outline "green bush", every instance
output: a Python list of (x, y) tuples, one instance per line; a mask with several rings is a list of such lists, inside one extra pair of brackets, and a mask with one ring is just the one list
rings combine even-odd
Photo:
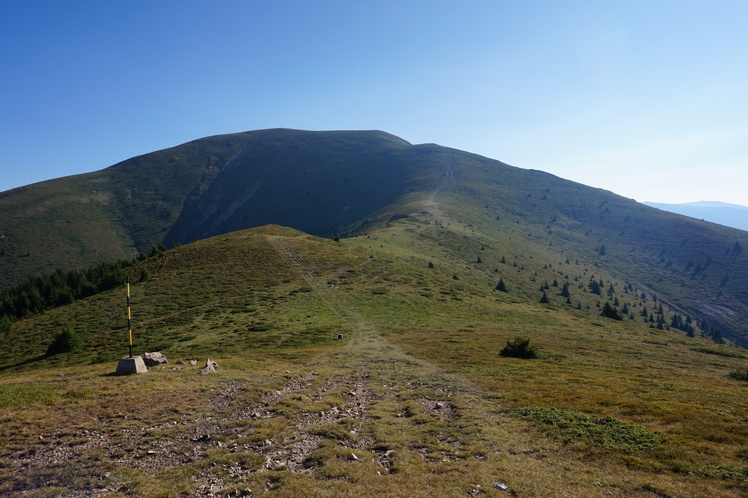
[(507, 343), (500, 353), (501, 356), (528, 359), (538, 358), (539, 353), (536, 347), (530, 344), (530, 339), (518, 337), (510, 341), (507, 341)]
[(748, 370), (744, 370), (740, 369), (742, 370), (738, 370), (728, 373), (729, 377), (738, 380), (744, 381), (748, 381)]
[(659, 443), (663, 441), (663, 437), (642, 427), (607, 416), (596, 416), (596, 415), (535, 406), (527, 406), (516, 411), (517, 415), (521, 418), (542, 423), (546, 426), (546, 433), (567, 443), (575, 441), (581, 441), (589, 445), (611, 449), (616, 449), (629, 452), (649, 450)]
[(51, 343), (47, 350), (47, 355), (49, 356), (78, 350), (82, 348), (84, 344), (82, 338), (71, 328), (67, 328), (57, 336), (52, 344)]
[(11, 331), (13, 322), (11, 318), (7, 315), (3, 315), (0, 319), (0, 335), (4, 335), (9, 333)]

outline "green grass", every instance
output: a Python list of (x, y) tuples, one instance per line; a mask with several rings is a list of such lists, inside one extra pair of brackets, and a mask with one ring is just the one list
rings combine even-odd
[[(0, 400), (6, 400), (0, 419), (0, 493), (69, 494), (81, 489), (107, 490), (124, 495), (189, 495), (212, 483), (223, 493), (298, 495), (352, 495), (463, 496), (467, 494), (507, 495), (493, 485), (500, 481), (519, 496), (581, 496), (654, 494), (676, 496), (741, 496), (747, 491), (744, 423), (748, 414), (744, 384), (728, 375), (746, 367), (738, 348), (716, 345), (672, 331), (652, 329), (642, 320), (611, 321), (599, 317), (598, 295), (571, 289), (583, 307), (564, 305), (551, 287), (551, 305), (537, 303), (537, 287), (544, 282), (597, 278), (614, 285), (619, 300), (629, 299), (623, 282), (598, 267), (548, 260), (528, 247), (515, 254), (450, 233), (422, 220), (402, 219), (383, 230), (337, 243), (278, 228), (234, 233), (167, 251), (162, 257), (142, 262), (152, 277), (131, 287), (136, 353), (161, 345), (170, 363), (135, 377), (111, 377), (118, 358), (126, 354), (123, 292), (112, 291), (14, 323), (0, 360)], [(85, 342), (84, 350), (48, 357), (40, 356), (61, 327), (73, 323)], [(540, 354), (532, 361), (500, 356), (508, 341), (519, 336), (528, 338)], [(270, 241), (279, 236), (311, 269), (313, 278), (289, 266)], [(507, 282), (510, 293), (497, 292), (494, 267), (501, 265)], [(197, 373), (207, 357), (220, 363), (216, 374), (204, 376)], [(55, 465), (45, 465), (41, 455), (55, 455)]]
[(517, 410), (516, 414), (521, 418), (539, 422), (544, 425), (550, 436), (556, 437), (567, 443), (580, 441), (592, 446), (629, 452), (650, 450), (655, 446), (663, 441), (663, 436), (630, 423), (623, 422), (609, 416), (601, 417), (589, 414), (534, 406), (527, 406)]
[(6, 409), (23, 408), (33, 405), (51, 405), (55, 403), (59, 397), (59, 395), (56, 390), (45, 384), (28, 382), (30, 383), (19, 383), (0, 386), (0, 408)]

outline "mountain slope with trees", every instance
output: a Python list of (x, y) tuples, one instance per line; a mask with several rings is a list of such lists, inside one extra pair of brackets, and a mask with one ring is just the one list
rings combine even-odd
[[(518, 268), (536, 266), (570, 275), (593, 281), (592, 274), (604, 270), (618, 281), (618, 294), (624, 288), (641, 299), (656, 300), (666, 312), (678, 314), (718, 341), (725, 339), (748, 345), (748, 253), (748, 233), (653, 209), (617, 195), (540, 172), (513, 167), (488, 158), (432, 144), (413, 145), (397, 137), (378, 131), (313, 132), (277, 129), (210, 137), (128, 160), (98, 172), (39, 183), (0, 194), (0, 272), (5, 289), (31, 276), (130, 258), (160, 245), (171, 246), (255, 226), (280, 224), (322, 237), (345, 237), (371, 233), (401, 219), (412, 219), (443, 228), (428, 235), (439, 250), (468, 255), (494, 276), (519, 295), (531, 300), (542, 282), (535, 274), (519, 280), (501, 272), (503, 261)], [(590, 282), (576, 282), (577, 291), (590, 291)], [(662, 326), (664, 318), (652, 317), (654, 326)], [(611, 289), (606, 281), (602, 293)]]
[[(6, 331), (0, 357), (0, 492), (4, 495), (271, 496), (483, 496), (744, 496), (748, 488), (745, 379), (748, 352), (733, 345), (718, 345), (670, 326), (675, 315), (658, 297), (644, 295), (612, 271), (581, 259), (562, 260), (549, 244), (535, 245), (500, 225), (502, 244), (487, 239), (477, 218), (464, 224), (443, 208), (441, 192), (425, 201), (417, 216), (400, 217), (363, 235), (333, 241), (275, 225), (236, 231), (157, 252), (118, 267), (129, 275), (135, 352), (161, 351), (170, 361), (141, 375), (118, 377), (111, 374), (128, 348), (124, 285), (101, 291), (14, 321)], [(208, 357), (219, 365), (213, 374), (199, 374)], [(626, 317), (604, 316), (627, 306)]]

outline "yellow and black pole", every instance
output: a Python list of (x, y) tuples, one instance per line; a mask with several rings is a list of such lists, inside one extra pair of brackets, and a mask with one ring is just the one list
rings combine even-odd
[(127, 309), (127, 320), (129, 343), (129, 347), (130, 357), (134, 356), (133, 355), (132, 348), (133, 344), (133, 340), (131, 324), (131, 318), (130, 295), (130, 291), (129, 276), (126, 280)]

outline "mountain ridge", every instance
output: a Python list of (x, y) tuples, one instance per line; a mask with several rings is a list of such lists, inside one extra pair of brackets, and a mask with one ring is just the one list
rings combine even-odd
[[(471, 153), (432, 144), (416, 145), (381, 131), (314, 131), (271, 129), (208, 137), (126, 160), (100, 171), (36, 184), (0, 194), (1, 273), (4, 287), (32, 275), (135, 255), (156, 246), (179, 244), (255, 226), (275, 224), (330, 238), (360, 235), (407, 217), (441, 224), (448, 238), (437, 243), (457, 245), (456, 235), (472, 242), (464, 247), (490, 246), (521, 259), (523, 253), (549, 262), (572, 261), (588, 268), (603, 267), (684, 314), (690, 314), (708, 330), (716, 330), (718, 336), (748, 345), (748, 264), (741, 249), (748, 246), (748, 233), (653, 209), (607, 191), (586, 186), (540, 171), (522, 169)], [(528, 300), (535, 284), (523, 283)]]
[(675, 204), (661, 203), (647, 201), (643, 204), (656, 208), (694, 218), (709, 221), (748, 232), (748, 207), (740, 205), (727, 203), (716, 201), (700, 201), (696, 202)]

